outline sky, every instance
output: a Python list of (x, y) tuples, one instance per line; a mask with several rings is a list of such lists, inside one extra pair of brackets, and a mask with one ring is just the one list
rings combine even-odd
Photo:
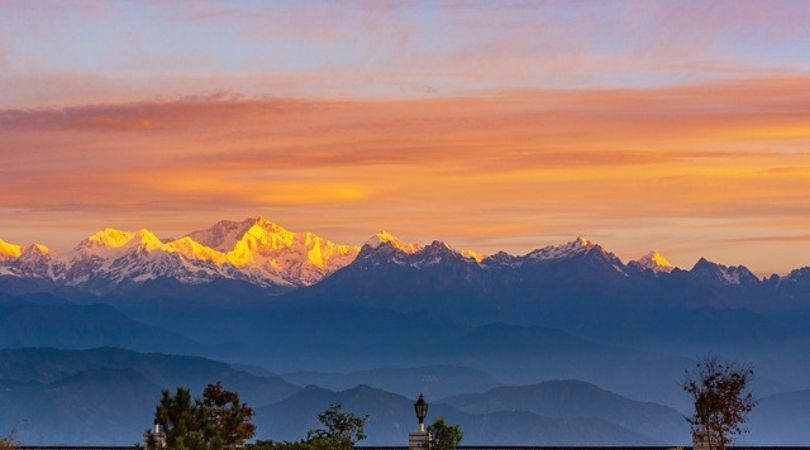
[(810, 262), (810, 1), (582, 1), (314, 2), (26, 1), (2, 0), (0, 14), (0, 239), (21, 244), (40, 242), (62, 251), (102, 227), (147, 228), (165, 237), (178, 236), (222, 220), (261, 215), (294, 231), (310, 230), (337, 242), (359, 244), (383, 228), (408, 241), (429, 242), (436, 239), (485, 253), (501, 250), (517, 253), (583, 236), (629, 260), (656, 248), (678, 266), (689, 268), (701, 256), (726, 264), (744, 264), (759, 273), (785, 272)]

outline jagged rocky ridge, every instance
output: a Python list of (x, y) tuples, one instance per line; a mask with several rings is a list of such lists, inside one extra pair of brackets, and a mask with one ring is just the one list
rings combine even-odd
[(639, 278), (650, 277), (682, 277), (687, 273), (692, 281), (705, 285), (750, 287), (768, 284), (802, 288), (810, 284), (810, 271), (806, 268), (796, 270), (784, 277), (774, 276), (763, 281), (744, 266), (726, 266), (701, 259), (688, 271), (676, 268), (660, 253), (652, 252), (635, 261), (625, 263), (599, 245), (582, 238), (560, 245), (547, 246), (519, 256), (501, 252), (486, 256), (467, 250), (459, 251), (438, 240), (428, 245), (402, 242), (390, 233), (380, 231), (361, 247), (335, 243), (309, 232), (294, 233), (262, 217), (236, 221), (222, 221), (205, 230), (195, 231), (176, 239), (161, 239), (147, 229), (130, 232), (107, 228), (86, 238), (70, 251), (63, 254), (52, 254), (45, 245), (35, 244), (25, 247), (0, 240), (0, 274), (26, 280), (41, 280), (56, 286), (72, 287), (95, 293), (107, 293), (118, 288), (142, 284), (150, 280), (169, 279), (184, 284), (202, 284), (218, 280), (239, 280), (262, 288), (271, 287), (289, 289), (313, 285), (350, 264), (362, 267), (389, 264), (425, 269), (439, 265), (454, 265), (460, 270), (513, 270), (580, 258), (599, 260), (609, 273), (594, 274), (603, 277)]
[(221, 279), (241, 280), (263, 287), (279, 286), (291, 288), (315, 283), (353, 260), (360, 248), (354, 246), (337, 244), (311, 233), (297, 233), (291, 232), (263, 218), (247, 218), (241, 222), (221, 221), (208, 229), (194, 232), (177, 239), (161, 239), (146, 229), (130, 232), (107, 228), (86, 238), (70, 251), (61, 255), (52, 255), (45, 246), (35, 245), (24, 248), (4, 242), (0, 242), (0, 275), (47, 280), (63, 286), (79, 287), (94, 292), (107, 292), (119, 287), (162, 278), (173, 279), (185, 284), (199, 284)]

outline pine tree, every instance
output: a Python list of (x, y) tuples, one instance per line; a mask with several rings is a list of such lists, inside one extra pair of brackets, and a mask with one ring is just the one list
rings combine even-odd
[(156, 436), (150, 429), (145, 432), (145, 442), (148, 450), (213, 450), (234, 449), (242, 445), (255, 434), (255, 427), (252, 423), (253, 410), (240, 401), (238, 394), (225, 390), (218, 381), (216, 384), (209, 384), (204, 391), (203, 398), (192, 402), (191, 392), (186, 388), (178, 387), (173, 397), (168, 390), (164, 390), (160, 401), (156, 408), (154, 424), (160, 429), (160, 436)]

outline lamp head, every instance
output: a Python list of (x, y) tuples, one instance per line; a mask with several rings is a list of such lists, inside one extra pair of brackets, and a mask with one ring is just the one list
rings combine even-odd
[(419, 397), (414, 404), (415, 413), (420, 425), (424, 424), (424, 420), (427, 416), (429, 406), (428, 402), (424, 399), (423, 395), (420, 393)]

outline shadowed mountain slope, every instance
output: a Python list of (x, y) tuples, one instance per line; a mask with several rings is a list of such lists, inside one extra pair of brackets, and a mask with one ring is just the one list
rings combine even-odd
[(166, 351), (188, 353), (197, 353), (201, 351), (200, 345), (176, 333), (130, 319), (113, 306), (105, 304), (79, 305), (70, 303), (58, 298), (42, 294), (18, 298), (0, 294), (0, 348), (39, 347), (57, 347), (67, 349), (82, 349), (103, 346), (111, 346), (144, 351)]
[(275, 376), (255, 376), (222, 363), (201, 358), (152, 353), (148, 354), (110, 348), (86, 350), (24, 349), (0, 351), (0, 404), (15, 406), (2, 408), (0, 412), (0, 429), (17, 429), (19, 439), (27, 444), (79, 444), (130, 445), (141, 441), (143, 431), (151, 425), (155, 406), (160, 399), (161, 389), (173, 390), (178, 386), (190, 387), (195, 396), (200, 396), (205, 385), (219, 381), (228, 389), (238, 392), (244, 401), (255, 407), (277, 401), (297, 391), (297, 387)]
[[(260, 437), (277, 439), (296, 440), (305, 437), (307, 429), (318, 427), (316, 416), (331, 404), (340, 403), (346, 410), (369, 416), (366, 430), (369, 437), (363, 443), (373, 445), (402, 445), (416, 425), (413, 409), (413, 399), (365, 386), (360, 386), (344, 391), (336, 392), (313, 386), (309, 386), (283, 401), (258, 409), (256, 420)], [(517, 445), (523, 444), (568, 445), (652, 444), (660, 441), (597, 418), (554, 419), (527, 412), (500, 412), (489, 414), (472, 414), (464, 413), (451, 406), (433, 403), (430, 408), (428, 422), (442, 415), (451, 423), (460, 423), (465, 433), (464, 444)]]
[(482, 392), (499, 384), (495, 379), (483, 371), (457, 366), (438, 365), (409, 368), (384, 368), (364, 370), (347, 373), (307, 372), (295, 372), (280, 375), (285, 379), (295, 384), (302, 385), (316, 385), (334, 390), (344, 390), (359, 385), (366, 385), (406, 396), (411, 395), (415, 392), (422, 392), (430, 398), (439, 398), (450, 395), (465, 393)]
[(656, 403), (635, 401), (600, 388), (592, 384), (575, 380), (558, 380), (523, 386), (510, 386), (498, 387), (481, 394), (467, 394), (446, 398), (440, 401), (468, 413), (477, 414), (504, 411), (528, 411), (542, 416), (558, 418), (593, 417), (600, 418), (637, 432), (650, 435), (671, 443), (688, 441), (689, 435), (688, 426), (681, 413), (671, 408)]

